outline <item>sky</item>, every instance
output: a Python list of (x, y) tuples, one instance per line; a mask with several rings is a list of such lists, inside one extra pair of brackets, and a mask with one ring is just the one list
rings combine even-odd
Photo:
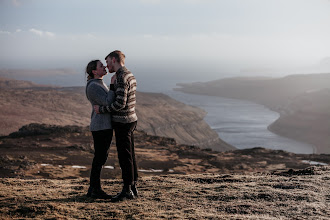
[(103, 59), (107, 54), (116, 49), (122, 50), (127, 56), (126, 65), (137, 71), (166, 73), (170, 71), (172, 75), (179, 74), (195, 79), (200, 79), (203, 71), (207, 79), (216, 79), (225, 74), (270, 74), (274, 73), (325, 72), (330, 72), (330, 0), (123, 0), (119, 1), (103, 0), (0, 0), (0, 68), (67, 68), (82, 69), (92, 59)]

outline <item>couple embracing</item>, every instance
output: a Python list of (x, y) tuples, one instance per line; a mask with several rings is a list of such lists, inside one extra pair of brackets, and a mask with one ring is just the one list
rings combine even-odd
[[(125, 56), (120, 50), (115, 50), (105, 57), (109, 73), (115, 73), (111, 79), (110, 90), (104, 82), (103, 78), (107, 73), (106, 68), (100, 60), (93, 60), (89, 62), (86, 68), (86, 72), (88, 75), (86, 89), (86, 95), (93, 107), (91, 117), (90, 130), (92, 133), (94, 144), (94, 155), (90, 177), (90, 186), (88, 190), (87, 196), (95, 198), (109, 199), (113, 202), (121, 201), (127, 199), (132, 199), (138, 196), (138, 193), (136, 185), (138, 176), (137, 167), (135, 156), (134, 143), (134, 137), (133, 133), (137, 124), (137, 118), (135, 110), (136, 98), (136, 80), (134, 76), (125, 66)], [(110, 146), (113, 134), (113, 129), (115, 132), (116, 144), (119, 162), (122, 171), (123, 189), (116, 196), (112, 197), (102, 190), (100, 178), (101, 170), (107, 159)]]

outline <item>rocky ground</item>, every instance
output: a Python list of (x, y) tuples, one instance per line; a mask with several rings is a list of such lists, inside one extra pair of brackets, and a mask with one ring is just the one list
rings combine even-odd
[[(316, 155), (296, 154), (278, 150), (272, 150), (261, 148), (228, 151), (226, 152), (217, 152), (210, 149), (202, 149), (194, 146), (177, 144), (175, 140), (170, 138), (149, 135), (140, 131), (135, 132), (136, 151), (138, 164), (141, 176), (173, 174), (232, 173), (239, 173), (283, 171), (291, 169), (304, 169), (310, 166), (310, 163), (330, 164), (330, 155)], [(22, 127), (18, 132), (13, 133), (0, 139), (0, 177), (38, 178), (65, 179), (84, 177), (89, 176), (93, 154), (93, 144), (91, 135), (87, 127), (69, 126), (53, 126), (41, 124), (32, 124)], [(115, 141), (110, 148), (109, 157), (102, 174), (104, 178), (121, 178), (121, 173), (117, 158)]]
[[(113, 204), (106, 200), (92, 199), (85, 196), (89, 183), (90, 167), (93, 155), (92, 138), (87, 127), (71, 126), (54, 126), (42, 124), (30, 124), (11, 134), (0, 138), (0, 219), (131, 219), (328, 219), (330, 212), (330, 166), (319, 166), (310, 167), (310, 163), (330, 164), (330, 155), (299, 155), (282, 151), (276, 151), (259, 148), (218, 152), (189, 145), (177, 144), (174, 139), (149, 135), (140, 131), (136, 131), (136, 150), (140, 179), (139, 184), (140, 198)], [(121, 188), (121, 175), (115, 149), (112, 144), (108, 160), (102, 172), (102, 183), (104, 190), (114, 196)]]
[[(62, 180), (2, 178), (0, 182), (0, 218), (9, 219), (113, 219), (243, 219), (329, 219), (330, 213), (330, 167), (311, 167), (310, 168), (290, 173), (282, 172), (272, 174), (268, 173), (240, 174), (214, 174), (166, 175), (142, 177), (139, 183), (140, 197), (134, 200), (115, 203), (111, 203), (106, 200), (88, 198), (84, 195), (88, 187), (88, 178), (83, 178)], [(111, 194), (115, 194), (121, 187), (120, 180), (103, 180), (104, 190)]]

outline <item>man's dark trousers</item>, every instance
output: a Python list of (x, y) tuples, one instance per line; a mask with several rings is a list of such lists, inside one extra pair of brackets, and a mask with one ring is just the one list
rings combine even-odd
[(106, 129), (108, 130), (92, 131), (92, 132), (94, 144), (94, 158), (92, 164), (91, 174), (90, 179), (90, 186), (94, 188), (101, 188), (100, 179), (100, 178), (102, 167), (106, 162), (108, 157), (108, 153), (112, 139), (113, 134), (113, 130), (111, 129)]
[(124, 184), (124, 187), (130, 185), (134, 185), (138, 178), (137, 164), (136, 162), (134, 144), (134, 137), (133, 133), (136, 128), (137, 123), (136, 121), (131, 123), (126, 123), (112, 122), (113, 127), (115, 131), (117, 149), (120, 166), (122, 170), (122, 176)]

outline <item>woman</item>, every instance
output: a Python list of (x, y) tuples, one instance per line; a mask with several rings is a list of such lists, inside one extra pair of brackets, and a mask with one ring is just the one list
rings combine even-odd
[[(95, 198), (110, 199), (111, 197), (102, 190), (101, 185), (100, 176), (102, 167), (105, 163), (107, 159), (108, 155), (108, 151), (112, 140), (113, 132), (111, 121), (111, 114), (96, 114), (92, 107), (91, 121), (90, 126), (90, 130), (92, 133), (94, 144), (94, 155), (90, 177), (90, 186), (88, 190), (87, 196)], [(88, 63), (86, 68), (86, 72), (88, 75), (87, 80), (86, 91), (86, 95), (92, 106), (95, 105), (110, 105), (114, 100), (114, 92), (108, 89), (108, 87), (104, 84), (103, 80), (103, 76), (107, 74), (105, 67), (100, 60), (93, 60)]]

